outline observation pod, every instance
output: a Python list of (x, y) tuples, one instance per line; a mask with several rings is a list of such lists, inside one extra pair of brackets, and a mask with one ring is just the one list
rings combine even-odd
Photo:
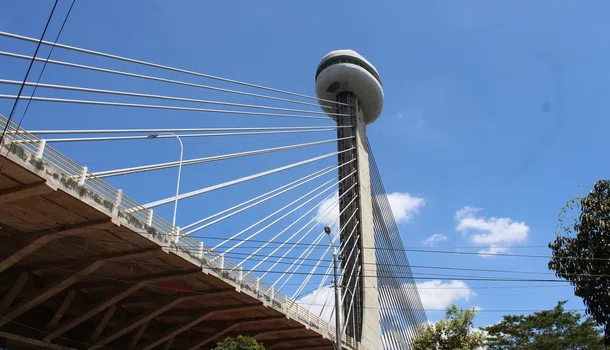
[(344, 92), (350, 92), (354, 94), (360, 103), (363, 113), (363, 117), (364, 121), (367, 125), (375, 121), (381, 113), (383, 107), (384, 95), (381, 80), (375, 67), (361, 55), (352, 50), (337, 50), (329, 53), (323, 57), (317, 69), (316, 76), (316, 94), (319, 100), (322, 110), (334, 119), (333, 113), (336, 113), (336, 106), (322, 100), (328, 100), (335, 101), (338, 94)]

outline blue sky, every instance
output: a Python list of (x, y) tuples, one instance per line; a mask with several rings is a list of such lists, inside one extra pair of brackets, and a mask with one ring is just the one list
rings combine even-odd
[[(404, 209), (400, 225), (405, 245), (419, 247), (432, 235), (443, 235), (437, 246), (523, 245), (542, 246), (552, 240), (560, 208), (570, 196), (587, 191), (594, 181), (607, 175), (610, 165), (602, 160), (610, 149), (607, 139), (610, 44), (603, 35), (610, 30), (606, 17), (610, 4), (599, 0), (578, 4), (566, 1), (445, 1), (425, 2), (405, 1), (208, 2), (118, 1), (77, 2), (60, 42), (307, 94), (314, 95), (314, 73), (320, 58), (330, 50), (345, 48), (356, 50), (377, 66), (384, 84), (385, 102), (382, 116), (367, 130), (387, 192), (398, 194), (396, 210)], [(22, 125), (27, 129), (62, 128), (106, 128), (327, 125), (332, 122), (271, 118), (252, 118), (116, 108), (33, 103)], [(491, 286), (536, 286), (527, 282), (443, 282), (434, 289), (420, 290), (432, 310), (454, 302), (461, 306), (482, 308), (476, 322), (479, 327), (499, 321), (503, 313), (495, 309), (541, 309), (553, 307), (558, 300), (570, 300), (568, 307), (582, 309), (582, 302), (572, 295), (571, 287), (485, 289)], [(175, 140), (150, 140), (129, 142), (57, 146), (66, 154), (95, 171), (175, 160), (178, 152)], [(273, 106), (274, 102), (113, 77), (48, 66), (42, 82), (159, 93)], [(313, 150), (299, 150), (289, 154), (184, 169), (183, 192), (237, 177), (333, 151), (333, 146), (321, 146)], [(332, 132), (324, 135), (282, 136), (241, 140), (232, 138), (192, 139), (185, 142), (185, 159), (217, 154), (333, 138)], [(415, 265), (510, 269), (546, 272), (546, 259), (469, 256), (412, 252), (408, 258)], [(0, 3), (0, 30), (39, 37), (53, 2), (49, 1), (26, 1)], [(142, 203), (173, 195), (174, 170), (113, 179), (112, 183)], [(181, 202), (179, 224), (184, 225), (258, 193), (245, 185), (229, 192)], [(153, 70), (57, 50), (52, 58), (152, 74)], [(267, 190), (333, 163), (334, 158), (261, 183), (255, 190)], [(22, 80), (28, 62), (0, 58), (1, 75), (5, 79)], [(32, 54), (35, 47), (0, 37), (1, 50)], [(511, 249), (506, 252), (545, 255), (551, 254), (547, 248)], [(226, 235), (244, 225), (236, 222), (222, 226), (213, 234)], [(243, 218), (248, 222), (276, 207), (260, 207)], [(62, 17), (58, 15), (49, 31), (48, 40), (54, 39)], [(0, 113), (8, 115), (12, 102), (0, 100)], [(75, 95), (38, 90), (37, 95), (70, 97)], [(0, 86), (2, 93), (16, 94), (16, 87)], [(169, 220), (172, 207), (166, 206), (159, 211)], [(59, 14), (65, 13), (69, 1), (60, 1)], [(458, 274), (452, 271), (413, 270), (417, 272)], [(427, 312), (430, 320), (437, 320), (443, 313)], [(475, 252), (486, 248), (459, 248)], [(201, 82), (224, 87), (228, 84)], [(505, 275), (524, 278), (529, 275)]]

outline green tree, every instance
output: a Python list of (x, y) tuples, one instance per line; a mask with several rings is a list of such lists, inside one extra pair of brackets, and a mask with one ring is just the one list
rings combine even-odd
[(586, 317), (583, 321), (580, 313), (565, 311), (563, 306), (567, 301), (560, 301), (554, 309), (541, 311), (528, 316), (520, 315), (507, 315), (497, 324), (484, 328), (487, 333), (487, 350), (576, 350), (581, 349), (594, 350), (603, 349), (601, 333), (593, 319)]
[(265, 350), (265, 349), (262, 343), (259, 343), (255, 340), (249, 337), (245, 336), (239, 336), (235, 339), (228, 337), (222, 341), (217, 344), (214, 350)]
[[(610, 277), (610, 261), (610, 180), (600, 180), (594, 184), (594, 187), (587, 196), (575, 198), (569, 201), (560, 214), (559, 223), (560, 229), (554, 241), (549, 244), (553, 255), (548, 265), (550, 269), (555, 271), (556, 275), (568, 281), (575, 289), (575, 295), (582, 298), (586, 306), (588, 314), (592, 315), (596, 322), (604, 327), (605, 333), (604, 343), (610, 346)], [(571, 225), (566, 225), (563, 220), (569, 210), (579, 206), (580, 212)]]
[(481, 332), (473, 331), (473, 320), (476, 315), (475, 309), (469, 310), (458, 309), (454, 304), (451, 307), (447, 308), (444, 320), (440, 320), (434, 324), (426, 326), (413, 343), (413, 350), (474, 350), (483, 346), (485, 335)]

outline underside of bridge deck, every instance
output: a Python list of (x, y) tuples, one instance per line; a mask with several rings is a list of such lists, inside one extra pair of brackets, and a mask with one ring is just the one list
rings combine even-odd
[(332, 349), (332, 342), (295, 320), (287, 317), (275, 308), (197, 265), (173, 249), (170, 238), (153, 236), (123, 220), (114, 219), (107, 208), (84, 201), (75, 195), (80, 189), (53, 185), (52, 179), (26, 167), (17, 160), (0, 157), (0, 343), (5, 342), (4, 348), (13, 350), (24, 349), (208, 349), (227, 336), (249, 335), (264, 343), (267, 349)]

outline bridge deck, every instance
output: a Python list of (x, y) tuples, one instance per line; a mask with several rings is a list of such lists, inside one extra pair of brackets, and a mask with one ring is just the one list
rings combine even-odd
[(175, 242), (170, 235), (163, 233), (135, 218), (134, 212), (114, 204), (56, 168), (26, 147), (0, 147), (0, 314), (0, 338), (5, 338), (11, 350), (39, 348), (68, 349), (208, 349), (226, 336), (249, 335), (264, 343), (268, 349), (332, 349), (332, 328), (283, 296), (273, 294), (273, 290), (264, 290), (235, 278), (235, 271), (226, 271), (227, 264), (219, 265), (219, 256), (212, 257)]

